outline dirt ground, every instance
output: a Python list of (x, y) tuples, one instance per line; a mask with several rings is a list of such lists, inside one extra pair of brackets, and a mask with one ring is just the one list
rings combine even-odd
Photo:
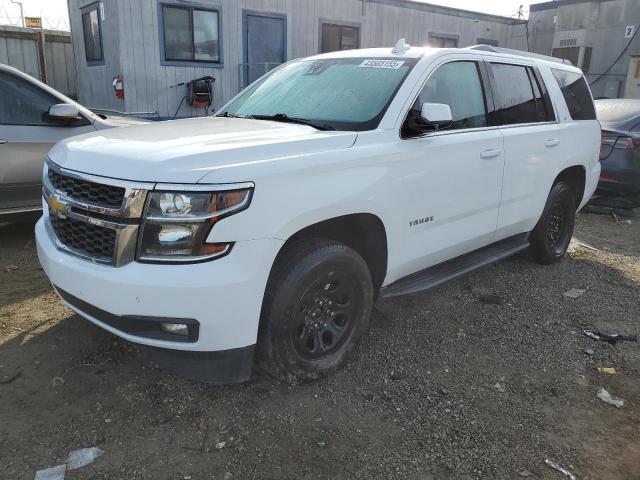
[[(572, 471), (580, 479), (607, 480), (640, 479), (640, 344), (627, 341), (612, 345), (590, 339), (582, 333), (586, 327), (613, 333), (637, 334), (640, 315), (640, 218), (616, 221), (612, 216), (580, 214), (575, 237), (598, 250), (575, 244), (567, 260), (550, 267), (538, 266), (522, 255), (485, 268), (429, 292), (377, 303), (370, 332), (347, 368), (326, 379), (310, 384), (294, 386), (279, 384), (258, 370), (247, 384), (220, 387), (193, 383), (156, 369), (140, 348), (114, 337), (73, 314), (55, 297), (38, 263), (33, 241), (33, 220), (0, 225), (0, 478), (33, 480), (35, 471), (63, 463), (70, 450), (96, 446), (106, 452), (89, 466), (66, 473), (69, 479), (347, 479), (355, 478), (464, 479), (565, 478), (544, 464), (547, 458)], [(622, 409), (607, 404), (595, 396), (600, 386), (626, 401)], [(562, 294), (574, 288), (587, 290), (577, 299)], [(597, 367), (617, 367), (617, 375), (598, 373)]]

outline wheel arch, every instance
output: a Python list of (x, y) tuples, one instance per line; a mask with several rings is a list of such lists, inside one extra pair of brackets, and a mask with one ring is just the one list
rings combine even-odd
[(554, 181), (553, 184), (554, 185), (561, 181), (567, 183), (574, 193), (576, 204), (576, 208), (579, 208), (582, 204), (586, 186), (586, 168), (582, 165), (575, 165), (566, 168), (559, 172)]
[(386, 276), (388, 264), (388, 245), (386, 229), (383, 222), (377, 215), (370, 213), (353, 213), (327, 219), (305, 226), (289, 236), (280, 249), (274, 260), (271, 271), (281, 258), (282, 254), (291, 243), (304, 239), (321, 238), (340, 242), (355, 250), (364, 260), (370, 271), (376, 295), (377, 296)]

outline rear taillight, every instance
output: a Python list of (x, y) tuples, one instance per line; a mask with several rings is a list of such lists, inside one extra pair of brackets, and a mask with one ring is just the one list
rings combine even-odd
[(640, 144), (640, 139), (636, 138), (626, 137), (611, 137), (602, 135), (602, 145), (623, 150), (632, 150)]

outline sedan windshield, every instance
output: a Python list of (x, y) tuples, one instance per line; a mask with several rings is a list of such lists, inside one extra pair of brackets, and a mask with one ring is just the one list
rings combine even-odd
[(402, 83), (415, 64), (416, 59), (354, 58), (339, 59), (307, 60), (289, 63), (277, 69), (246, 90), (219, 115), (231, 117), (244, 117), (310, 125), (320, 129), (361, 131), (375, 129)]

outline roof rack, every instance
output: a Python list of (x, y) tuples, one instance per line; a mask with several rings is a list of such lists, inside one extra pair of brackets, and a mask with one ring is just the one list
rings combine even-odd
[(488, 51), (490, 52), (507, 54), (527, 57), (541, 60), (569, 65), (573, 65), (571, 61), (565, 59), (518, 50), (498, 47), (490, 45), (481, 44), (468, 47), (466, 49), (475, 50)]

